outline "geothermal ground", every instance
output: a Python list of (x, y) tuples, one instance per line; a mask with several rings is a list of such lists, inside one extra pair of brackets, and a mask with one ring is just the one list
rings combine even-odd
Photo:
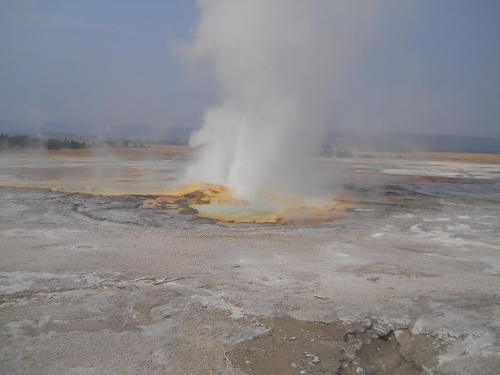
[(301, 218), (299, 206), (292, 219), (256, 224), (231, 223), (199, 217), (191, 205), (200, 193), (174, 197), (165, 195), (185, 166), (189, 152), (182, 148), (159, 148), (151, 150), (125, 150), (96, 155), (89, 152), (29, 153), (3, 152), (0, 162), (0, 374), (451, 374), (500, 374), (500, 157), (493, 155), (465, 155), (455, 154), (403, 155), (375, 154), (360, 159), (314, 159), (303, 161), (326, 180), (338, 204), (330, 208), (335, 215)]

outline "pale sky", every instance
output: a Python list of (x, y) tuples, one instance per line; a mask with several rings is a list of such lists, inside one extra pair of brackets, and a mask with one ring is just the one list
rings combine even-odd
[[(193, 1), (5, 1), (0, 2), (0, 120), (102, 125), (138, 125), (198, 127), (205, 108), (216, 101), (216, 84), (208, 79), (201, 79), (191, 76), (173, 51), (173, 46), (191, 39), (191, 33), (199, 17), (198, 5)], [(386, 15), (377, 18), (376, 32), (363, 47), (362, 57), (353, 63), (346, 81), (332, 100), (331, 127), (342, 130), (391, 131), (406, 133), (448, 134), (500, 137), (500, 1), (434, 0), (407, 2), (383, 0)]]

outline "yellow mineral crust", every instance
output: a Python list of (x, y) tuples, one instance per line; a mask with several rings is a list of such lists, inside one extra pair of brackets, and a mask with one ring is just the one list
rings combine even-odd
[(166, 190), (166, 194), (171, 196), (184, 197), (192, 199), (196, 199), (196, 204), (237, 204), (244, 205), (249, 203), (245, 200), (237, 199), (234, 196), (234, 191), (229, 187), (221, 185), (199, 182), (198, 182), (187, 185), (180, 185), (172, 187)]
[(250, 201), (234, 198), (234, 190), (226, 186), (198, 182), (192, 184), (172, 187), (166, 191), (167, 195), (179, 197), (187, 200), (189, 206), (197, 211), (197, 216), (225, 222), (243, 223), (286, 222), (305, 222), (330, 220), (338, 216), (341, 211), (337, 211), (335, 207), (342, 208), (342, 203), (329, 199), (308, 198), (294, 195), (266, 192), (260, 194), (258, 200)]

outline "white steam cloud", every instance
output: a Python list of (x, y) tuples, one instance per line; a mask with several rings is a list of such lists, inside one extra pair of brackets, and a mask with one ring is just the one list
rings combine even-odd
[(319, 152), (319, 145), (326, 132), (326, 126), (332, 118), (332, 104), (342, 91), (342, 85), (347, 83), (343, 73), (355, 64), (376, 24), (377, 12), (370, 2), (310, 1), (255, 1), (198, 1), (202, 16), (194, 31), (194, 41), (184, 46), (183, 52), (189, 61), (209, 69), (218, 87), (216, 103), (205, 111), (202, 128), (191, 135), (190, 146), (198, 148), (197, 160), (188, 168), (187, 180), (230, 185), (240, 197), (252, 200), (263, 190), (282, 189), (293, 181), (301, 181), (301, 172), (297, 156)]

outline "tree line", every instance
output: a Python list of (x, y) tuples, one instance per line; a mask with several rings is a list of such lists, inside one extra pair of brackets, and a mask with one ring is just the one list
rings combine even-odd
[(144, 141), (116, 140), (97, 140), (90, 142), (84, 142), (68, 139), (42, 138), (32, 137), (25, 135), (8, 136), (9, 134), (0, 133), (0, 149), (9, 149), (13, 150), (28, 149), (45, 149), (50, 150), (73, 149), (102, 148), (126, 148), (130, 147), (139, 148), (149, 148), (150, 146), (146, 145)]
[(0, 149), (12, 149), (16, 150), (23, 149), (46, 149), (50, 150), (71, 149), (83, 149), (92, 147), (89, 143), (66, 139), (59, 139), (47, 138), (47, 139), (31, 137), (27, 135), (21, 135), (11, 136), (2, 133), (0, 136)]

